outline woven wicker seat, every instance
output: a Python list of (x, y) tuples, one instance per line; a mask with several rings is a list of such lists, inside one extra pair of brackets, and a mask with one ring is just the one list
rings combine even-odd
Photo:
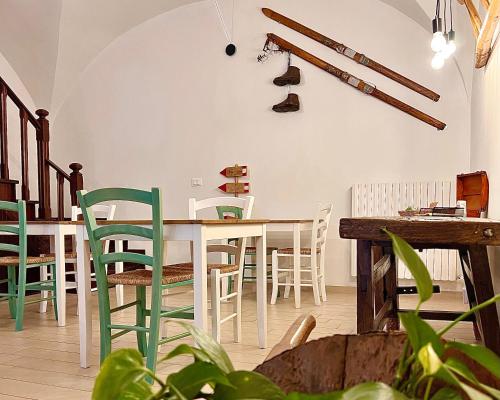
[[(278, 250), (278, 254), (293, 255), (294, 253), (294, 249), (292, 248), (281, 248), (279, 249)], [(300, 254), (303, 255), (311, 255), (311, 249), (309, 248), (301, 248), (300, 250)], [(317, 253), (320, 253), (320, 249), (317, 249)]]
[[(67, 252), (69, 253), (65, 253), (65, 258), (66, 260), (71, 259), (76, 259), (77, 257), (77, 256), (76, 252)], [(55, 257), (55, 254), (53, 253), (49, 253), (47, 254), (42, 254), (42, 256), (51, 257)]]
[[(245, 250), (245, 254), (248, 255), (256, 255), (256, 247), (252, 246), (247, 246)], [(267, 247), (267, 255), (271, 255), (273, 251), (279, 249), (276, 247)]]
[[(27, 264), (35, 264), (55, 262), (55, 258), (54, 257), (46, 256), (41, 256), (37, 257), (33, 256), (28, 256), (27, 259)], [(0, 257), (0, 266), (12, 266), (19, 265), (19, 257), (15, 256), (7, 256), (5, 257)]]
[[(226, 273), (233, 272), (237, 271), (239, 267), (237, 265), (227, 264), (207, 264), (207, 272), (210, 273), (214, 269), (218, 269), (222, 273)], [(183, 271), (187, 271), (193, 273), (193, 263), (181, 263), (179, 264), (175, 264), (164, 266), (164, 271), (173, 270)]]
[[(152, 271), (148, 270), (134, 270), (108, 276), (108, 283), (137, 286), (152, 286)], [(188, 271), (181, 270), (175, 271), (168, 271), (164, 269), (163, 273), (162, 282), (163, 285), (171, 284), (191, 280), (193, 279), (193, 274)]]

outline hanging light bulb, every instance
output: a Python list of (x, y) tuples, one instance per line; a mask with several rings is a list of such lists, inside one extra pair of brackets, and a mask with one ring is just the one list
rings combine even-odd
[(443, 54), (443, 52), (437, 52), (433, 57), (431, 62), (431, 66), (434, 70), (438, 70), (442, 68), (444, 66), (445, 58)]
[(442, 52), (445, 59), (448, 59), (456, 50), (455, 36), (455, 32), (451, 29), (446, 36), (447, 42), (445, 47)]
[(442, 19), (438, 17), (437, 17), (432, 21), (433, 33), (433, 37), (431, 43), (431, 47), (433, 51), (437, 53), (438, 52), (442, 51), (446, 45), (446, 40), (443, 33), (442, 28)]

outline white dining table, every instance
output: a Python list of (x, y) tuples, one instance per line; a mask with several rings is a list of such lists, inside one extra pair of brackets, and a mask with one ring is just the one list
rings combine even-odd
[[(57, 322), (58, 326), (66, 326), (66, 272), (65, 267), (66, 263), (65, 256), (65, 239), (68, 235), (72, 237), (76, 235), (77, 226), (70, 221), (27, 221), (26, 226), (27, 236), (48, 236), (50, 241), (50, 252), (55, 255), (56, 263), (56, 292), (58, 311), (58, 318)], [(0, 224), (17, 227), (19, 222), (1, 221)]]
[[(300, 304), (301, 299), (300, 280), (300, 250), (302, 246), (301, 244), (305, 237), (302, 232), (312, 232), (313, 220), (311, 219), (271, 219), (267, 224), (267, 233), (286, 233), (287, 235), (292, 234), (294, 252), (293, 253), (294, 294), (295, 298), (295, 304)], [(279, 239), (282, 239), (281, 235)]]
[[(257, 249), (257, 271), (256, 275), (258, 343), (260, 348), (267, 348), (267, 296), (266, 283), (267, 279), (266, 270), (266, 226), (269, 220), (164, 220), (164, 241), (191, 241), (193, 245), (194, 285), (194, 324), (200, 328), (206, 331), (208, 326), (207, 269), (207, 247), (208, 241), (235, 238), (254, 238)], [(85, 226), (82, 221), (68, 223), (74, 227), (76, 238), (78, 293), (78, 301), (80, 340), (80, 366), (86, 368), (90, 366), (90, 357), (92, 346), (92, 318), (91, 297), (90, 254), (88, 238)], [(131, 224), (152, 228), (151, 221), (144, 220), (134, 221), (115, 221), (98, 221), (98, 224)], [(140, 240), (140, 238), (121, 235), (109, 239), (124, 240)], [(61, 252), (56, 248), (56, 256), (61, 257)], [(58, 263), (64, 265), (64, 260)]]

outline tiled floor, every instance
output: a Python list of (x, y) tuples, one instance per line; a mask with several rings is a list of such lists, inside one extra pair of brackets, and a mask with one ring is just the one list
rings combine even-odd
[[(39, 314), (37, 305), (28, 306), (24, 332), (14, 332), (14, 322), (8, 318), (7, 303), (0, 303), (0, 399), (89, 399), (95, 376), (98, 370), (98, 348), (97, 299), (94, 293), (93, 300), (94, 321), (93, 330), (94, 345), (93, 354), (93, 367), (86, 369), (79, 368), (78, 324), (76, 314), (76, 296), (69, 295), (69, 309), (66, 327), (57, 327), (50, 308), (46, 315)], [(315, 306), (310, 292), (304, 289), (302, 308), (298, 310), (294, 308), (292, 299), (279, 299), (276, 305), (268, 307), (269, 325), (269, 341), (270, 347), (276, 343), (296, 317), (305, 312), (312, 312), (319, 322), (312, 334), (312, 339), (338, 333), (355, 333), (356, 303), (355, 292), (353, 288), (330, 287), (328, 291), (329, 301), (321, 306)], [(257, 333), (255, 319), (256, 310), (252, 285), (247, 285), (245, 292), (243, 306), (243, 341), (239, 344), (232, 343), (232, 326), (229, 322), (224, 328), (222, 341), (237, 369), (252, 369), (264, 359), (270, 349), (259, 349), (257, 345)], [(459, 292), (445, 292), (434, 296), (427, 308), (458, 310), (466, 309)], [(462, 323), (448, 334), (448, 338), (456, 338), (466, 341), (473, 341), (472, 327), (470, 323)], [(161, 375), (178, 370), (188, 359), (177, 358), (159, 366), (158, 370)], [(192, 300), (192, 292), (174, 292), (169, 293), (170, 304), (189, 304)], [(135, 336), (132, 332), (116, 341), (115, 347), (136, 347)], [(115, 320), (130, 321), (134, 313), (128, 310), (120, 313)], [(410, 307), (415, 304), (414, 296), (407, 296), (402, 302), (402, 307)], [(177, 341), (162, 348), (161, 353), (167, 352), (181, 342)], [(174, 331), (180, 329), (172, 323), (168, 328)], [(434, 327), (443, 326), (442, 322), (435, 322)], [(126, 289), (126, 295), (132, 295), (133, 291)]]

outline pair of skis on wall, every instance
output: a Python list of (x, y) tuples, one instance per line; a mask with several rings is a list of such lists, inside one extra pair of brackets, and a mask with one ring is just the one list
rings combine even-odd
[[(440, 130), (445, 128), (446, 124), (427, 114), (385, 93), (374, 86), (356, 77), (313, 55), (272, 33), (267, 34), (268, 41), (278, 46), (281, 50), (289, 52), (327, 72), (364, 93), (372, 96)], [(431, 90), (411, 80), (356, 51), (301, 24), (268, 8), (263, 8), (262, 11), (268, 17), (300, 33), (373, 70), (397, 82), (434, 101), (438, 101), (441, 96)]]

